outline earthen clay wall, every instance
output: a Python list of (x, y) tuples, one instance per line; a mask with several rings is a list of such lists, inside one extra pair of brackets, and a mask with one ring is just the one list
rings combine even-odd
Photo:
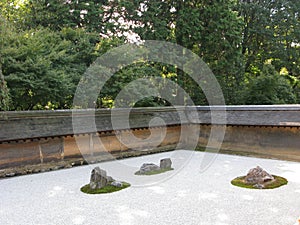
[[(212, 147), (216, 143), (221, 143), (222, 152), (231, 152), (241, 154), (258, 155), (268, 157), (300, 161), (300, 106), (294, 106), (243, 106), (223, 107), (218, 106), (214, 107), (180, 107), (176, 109), (171, 107), (135, 109), (130, 113), (130, 129), (126, 129), (126, 125), (122, 124), (124, 111), (119, 110), (116, 119), (120, 121), (117, 128), (112, 126), (109, 110), (89, 111), (82, 110), (75, 113), (67, 111), (4, 112), (0, 114), (0, 170), (31, 165), (53, 163), (70, 162), (76, 159), (95, 160), (124, 157), (180, 148), (189, 148), (189, 143), (197, 142), (199, 148), (206, 148), (209, 139)], [(165, 123), (149, 126), (149, 121), (155, 117), (163, 118)], [(82, 125), (82, 129), (75, 131), (73, 126), (74, 116)], [(216, 132), (225, 130), (225, 136), (210, 136), (212, 128)], [(194, 135), (191, 127), (200, 128), (200, 135)], [(96, 129), (89, 126), (89, 121), (93, 116)], [(210, 112), (214, 112), (217, 118), (212, 124), (212, 116)], [(226, 113), (226, 121), (218, 119)], [(139, 141), (132, 139), (130, 135), (134, 135)]]

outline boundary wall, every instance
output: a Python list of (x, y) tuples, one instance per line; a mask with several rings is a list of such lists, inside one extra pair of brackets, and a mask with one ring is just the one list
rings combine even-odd
[[(8, 173), (8, 169), (34, 166), (22, 173), (39, 172), (43, 166), (49, 169), (85, 164), (88, 158), (93, 162), (152, 153), (177, 149), (189, 149), (189, 142), (197, 142), (200, 150), (207, 148), (209, 137), (212, 143), (222, 143), (221, 152), (300, 161), (300, 105), (282, 105), (278, 106), (208, 106), (186, 107), (172, 107), (150, 108), (82, 110), (31, 111), (9, 112), (0, 112), (0, 176), (15, 174), (15, 172)], [(131, 133), (142, 141), (124, 144), (120, 141)], [(158, 138), (164, 137), (158, 146), (147, 139), (151, 135)], [(225, 129), (224, 140), (216, 135), (210, 137), (211, 131), (217, 132)], [(193, 128), (200, 128), (200, 136), (192, 135)], [(153, 118), (161, 118), (154, 122)], [(123, 117), (128, 114), (128, 118)]]

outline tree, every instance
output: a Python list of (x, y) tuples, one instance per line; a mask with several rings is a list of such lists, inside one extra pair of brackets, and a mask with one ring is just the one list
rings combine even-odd
[(6, 111), (10, 109), (10, 98), (9, 91), (7, 87), (6, 81), (4, 79), (4, 75), (3, 77), (1, 66), (0, 67), (0, 111)]
[(264, 104), (262, 105), (281, 104), (292, 104), (296, 103), (297, 98), (294, 92), (288, 79), (276, 72), (274, 66), (270, 64), (265, 64), (262, 70), (257, 77), (251, 79), (246, 87), (243, 94), (244, 100), (244, 104), (252, 105), (257, 105)]
[(105, 36), (108, 35), (115, 35), (125, 29), (121, 20), (119, 20), (122, 16), (122, 9), (118, 1), (101, 0), (85, 0), (77, 1), (69, 0), (71, 1), (63, 0), (27, 0), (25, 1), (16, 0), (6, 1), (0, 2), (0, 5), (2, 9), (2, 14), (6, 20), (15, 24), (16, 27), (23, 30), (36, 29), (40, 27), (48, 28), (54, 31), (61, 31), (63, 28), (82, 29), (88, 32), (96, 32)]
[(17, 110), (44, 109), (67, 108), (71, 107), (74, 93), (78, 82), (85, 70), (94, 60), (97, 56), (95, 47), (98, 40), (98, 35), (86, 34), (82, 30), (64, 29), (60, 32), (56, 32), (52, 31), (47, 28), (41, 28), (37, 30), (31, 30), (20, 32), (12, 30), (4, 37), (5, 41), (0, 47), (3, 74), (7, 83), (12, 99), (13, 104), (10, 109)]
[[(68, 108), (72, 106), (74, 94), (80, 79), (96, 58), (110, 49), (127, 41), (126, 35), (134, 31), (144, 40), (157, 40), (173, 42), (191, 50), (206, 62), (218, 80), (223, 92), (227, 104), (239, 104), (246, 102), (253, 104), (292, 103), (296, 94), (299, 102), (300, 56), (300, 27), (299, 18), (300, 0), (260, 0), (256, 1), (244, 0), (192, 0), (188, 1), (170, 0), (126, 0), (122, 1), (100, 0), (69, 1), (63, 0), (14, 0), (8, 1), (0, 0), (0, 12), (4, 19), (0, 19), (0, 65), (2, 65), (1, 90), (2, 109), (4, 104), (14, 110)], [(158, 96), (150, 96), (153, 84), (162, 89), (166, 79), (171, 79), (184, 89), (196, 104), (208, 104), (206, 97), (197, 83), (180, 69), (184, 65), (167, 65), (160, 63), (149, 62), (145, 60), (123, 68), (110, 79), (102, 90), (96, 103), (83, 98), (87, 107), (112, 107), (117, 94), (126, 87), (131, 88), (124, 99), (124, 103), (133, 107), (134, 103), (127, 100), (145, 93), (147, 97), (137, 102), (134, 106), (167, 105), (171, 103)], [(170, 92), (175, 97), (177, 104), (188, 104), (187, 99), (175, 85)], [(149, 83), (140, 86), (137, 82), (132, 86), (126, 86), (136, 78), (150, 78)], [(185, 51), (175, 53), (180, 58), (184, 58)], [(274, 71), (267, 68), (266, 63), (272, 64)], [(97, 74), (98, 67), (91, 74)], [(161, 83), (157, 82), (157, 78), (161, 78)], [(87, 91), (93, 93), (93, 89)]]
[(300, 4), (299, 0), (278, 0), (274, 1), (266, 0), (261, 0), (259, 1), (240, 1), (239, 10), (244, 22), (242, 47), (246, 62), (246, 72), (250, 73), (261, 70), (264, 64), (267, 60), (272, 59), (272, 63), (279, 72), (284, 66), (292, 76), (299, 77), (300, 73), (300, 68), (299, 64), (300, 54), (299, 47), (300, 49), (300, 20), (299, 16)]
[[(1, 60), (1, 51), (0, 54), (0, 111), (6, 111), (10, 109), (11, 103), (11, 99), (8, 87), (3, 75), (2, 71)], [(4, 34), (10, 34), (10, 27), (9, 27), (4, 19), (0, 17), (0, 25), (1, 23), (0, 30), (0, 47), (6, 45), (6, 39)]]
[[(221, 0), (214, 2), (206, 0), (178, 1), (173, 0), (163, 1), (154, 0), (152, 1), (127, 1), (127, 16), (128, 20), (134, 21), (132, 29), (140, 35), (142, 39), (150, 39), (170, 41), (174, 42), (193, 51), (203, 58), (213, 71), (221, 84), (226, 100), (227, 104), (231, 104), (236, 103), (235, 96), (235, 90), (239, 88), (240, 84), (243, 80), (243, 62), (241, 52), (241, 38), (240, 36), (242, 23), (233, 9), (233, 2)], [(177, 83), (193, 95), (194, 90), (187, 86), (190, 82), (187, 81), (187, 77), (182, 71), (178, 70), (176, 72)]]
[(220, 0), (218, 1), (202, 1), (203, 5), (201, 8), (201, 18), (203, 29), (201, 33), (201, 38), (198, 43), (198, 53), (209, 66), (212, 70), (219, 82), (223, 92), (226, 104), (237, 104), (239, 100), (238, 91), (242, 88), (242, 84), (244, 80), (244, 68), (241, 41), (242, 22), (234, 8), (234, 1), (226, 1)]
[(18, 0), (9, 0), (11, 1), (4, 0), (0, 0), (0, 10), (1, 22), (6, 21), (18, 28), (21, 28), (23, 25), (29, 12), (28, 8), (27, 7), (26, 8), (24, 3), (21, 3), (24, 1)]

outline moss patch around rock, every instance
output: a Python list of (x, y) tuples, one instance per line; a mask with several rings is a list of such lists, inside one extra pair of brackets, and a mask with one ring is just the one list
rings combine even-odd
[(130, 184), (125, 182), (122, 182), (123, 186), (121, 187), (117, 187), (110, 185), (110, 184), (103, 187), (104, 188), (96, 189), (91, 189), (89, 184), (85, 185), (80, 189), (83, 193), (92, 194), (101, 194), (110, 193), (114, 192), (119, 191), (126, 188), (130, 186)]
[[(284, 178), (279, 176), (272, 175), (275, 179), (276, 180), (264, 183), (264, 187), (261, 189), (272, 189), (277, 188), (281, 186), (286, 185), (288, 183), (287, 179)], [(254, 184), (246, 184), (244, 180), (245, 176), (241, 176), (243, 177), (238, 177), (232, 180), (231, 183), (233, 185), (244, 188), (254, 189), (258, 189), (260, 188), (254, 187)]]

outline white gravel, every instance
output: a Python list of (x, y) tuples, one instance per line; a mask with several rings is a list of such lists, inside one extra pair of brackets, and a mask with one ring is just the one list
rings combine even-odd
[[(132, 183), (131, 187), (115, 193), (98, 195), (90, 195), (80, 192), (80, 187), (88, 183), (91, 169), (96, 165), (85, 166), (45, 173), (23, 176), (0, 180), (0, 225), (7, 225), (103, 225), (152, 225), (159, 224), (181, 225), (185, 224), (196, 225), (294, 225), (300, 214), (300, 163), (227, 155), (178, 150), (173, 152), (164, 153), (97, 164), (115, 178)], [(273, 174), (285, 177), (289, 180), (288, 185), (272, 190), (254, 190), (239, 188), (231, 185), (229, 181), (238, 176), (245, 175), (249, 169), (259, 165)], [(174, 170), (163, 174), (148, 176), (137, 176), (133, 173), (145, 162), (151, 162), (159, 164), (159, 160), (165, 157), (172, 157)], [(206, 170), (200, 171), (204, 156), (213, 157), (214, 161)]]

